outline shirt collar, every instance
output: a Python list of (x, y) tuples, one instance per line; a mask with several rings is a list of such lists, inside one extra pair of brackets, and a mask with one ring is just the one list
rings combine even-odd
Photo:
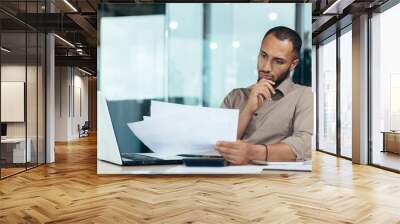
[(294, 84), (291, 77), (289, 75), (285, 80), (281, 82), (279, 86), (275, 89), (278, 90), (279, 90), (284, 96), (288, 94), (291, 88)]

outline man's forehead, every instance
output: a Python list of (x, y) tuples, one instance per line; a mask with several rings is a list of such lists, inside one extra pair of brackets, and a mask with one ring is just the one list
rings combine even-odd
[(285, 58), (290, 57), (293, 53), (293, 46), (292, 42), (288, 39), (281, 40), (277, 38), (273, 35), (268, 35), (262, 42), (260, 50), (268, 54), (273, 56)]

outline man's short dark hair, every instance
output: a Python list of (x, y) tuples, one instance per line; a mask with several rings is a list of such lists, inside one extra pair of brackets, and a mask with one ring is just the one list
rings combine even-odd
[(300, 58), (300, 52), (302, 44), (302, 42), (301, 38), (297, 32), (287, 27), (281, 26), (277, 26), (267, 31), (263, 38), (263, 41), (269, 34), (273, 34), (277, 39), (284, 41), (282, 40), (288, 40), (292, 42), (294, 52), (297, 58)]

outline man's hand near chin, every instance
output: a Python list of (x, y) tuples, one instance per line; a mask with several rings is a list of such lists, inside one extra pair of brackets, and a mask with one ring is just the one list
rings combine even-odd
[(226, 160), (235, 165), (242, 165), (251, 163), (252, 160), (265, 160), (266, 156), (266, 149), (264, 145), (257, 145), (238, 140), (238, 141), (234, 142), (224, 141), (218, 141), (215, 146), (215, 148)]

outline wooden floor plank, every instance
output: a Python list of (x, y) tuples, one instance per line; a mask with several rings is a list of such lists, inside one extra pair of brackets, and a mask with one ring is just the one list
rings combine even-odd
[(313, 152), (313, 173), (261, 175), (186, 175), (180, 176), (110, 175), (100, 176), (96, 174), (96, 136), (80, 139), (80, 141), (56, 144), (56, 163), (42, 166), (0, 181), (0, 223), (400, 223), (400, 175), (369, 166), (356, 165), (348, 161), (318, 152)]

